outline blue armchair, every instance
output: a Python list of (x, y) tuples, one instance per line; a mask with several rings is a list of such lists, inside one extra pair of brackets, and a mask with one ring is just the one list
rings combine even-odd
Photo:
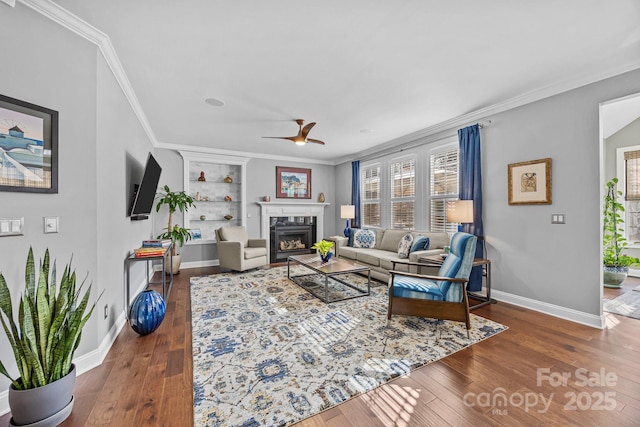
[(462, 232), (458, 232), (452, 237), (450, 245), (450, 252), (440, 268), (437, 276), (419, 274), (390, 270), (389, 300), (387, 317), (389, 321), (392, 314), (425, 317), (465, 322), (469, 338), (470, 318), (468, 300), (466, 290), (466, 283), (469, 278), (474, 258), (477, 240), (476, 236)]

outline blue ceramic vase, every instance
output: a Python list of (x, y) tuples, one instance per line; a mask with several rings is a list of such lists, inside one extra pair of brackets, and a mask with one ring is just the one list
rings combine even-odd
[(320, 255), (322, 263), (325, 263), (329, 261), (332, 255), (332, 252), (328, 252), (327, 254), (323, 256), (322, 254)]
[(141, 335), (146, 335), (151, 333), (159, 327), (164, 318), (166, 310), (166, 305), (162, 296), (154, 290), (146, 290), (138, 294), (130, 306), (129, 311), (129, 323), (134, 331)]

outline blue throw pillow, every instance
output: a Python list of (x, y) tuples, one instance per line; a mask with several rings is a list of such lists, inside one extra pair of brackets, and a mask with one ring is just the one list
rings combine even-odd
[(359, 248), (375, 248), (376, 239), (376, 235), (374, 231), (366, 229), (358, 229), (354, 234), (354, 247)]
[(410, 251), (411, 252), (419, 251), (428, 249), (430, 245), (430, 241), (429, 237), (421, 236), (417, 236), (414, 240), (412, 245)]
[(352, 247), (353, 247), (354, 233), (359, 229), (355, 228), (349, 228), (348, 233), (348, 241), (347, 246)]

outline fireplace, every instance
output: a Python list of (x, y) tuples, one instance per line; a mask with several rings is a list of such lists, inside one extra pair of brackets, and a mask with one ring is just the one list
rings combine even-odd
[(273, 253), (275, 247), (279, 248), (280, 245), (274, 246), (275, 236), (272, 232), (276, 228), (280, 231), (287, 231), (285, 228), (306, 226), (307, 228), (311, 228), (311, 236), (306, 244), (306, 248), (297, 250), (302, 251), (297, 253), (298, 254), (315, 252), (309, 249), (317, 239), (324, 237), (324, 210), (330, 203), (320, 203), (293, 201), (272, 201), (270, 202), (257, 202), (261, 208), (261, 237), (268, 240), (270, 262), (275, 262), (286, 261), (287, 256), (296, 254), (291, 252), (285, 253)]
[(283, 221), (277, 221), (270, 228), (270, 256), (271, 262), (281, 262), (286, 261), (288, 256), (312, 253), (316, 251), (309, 249), (314, 245), (316, 232), (315, 224), (310, 221), (301, 222)]

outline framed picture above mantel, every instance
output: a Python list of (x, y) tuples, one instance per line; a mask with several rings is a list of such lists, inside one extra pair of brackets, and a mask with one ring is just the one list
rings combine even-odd
[(311, 169), (285, 167), (281, 166), (276, 166), (276, 198), (301, 199), (311, 199)]
[(53, 110), (23, 101), (0, 95), (0, 191), (58, 193), (58, 112)]
[(510, 164), (508, 166), (508, 205), (552, 204), (551, 158), (542, 159)]

